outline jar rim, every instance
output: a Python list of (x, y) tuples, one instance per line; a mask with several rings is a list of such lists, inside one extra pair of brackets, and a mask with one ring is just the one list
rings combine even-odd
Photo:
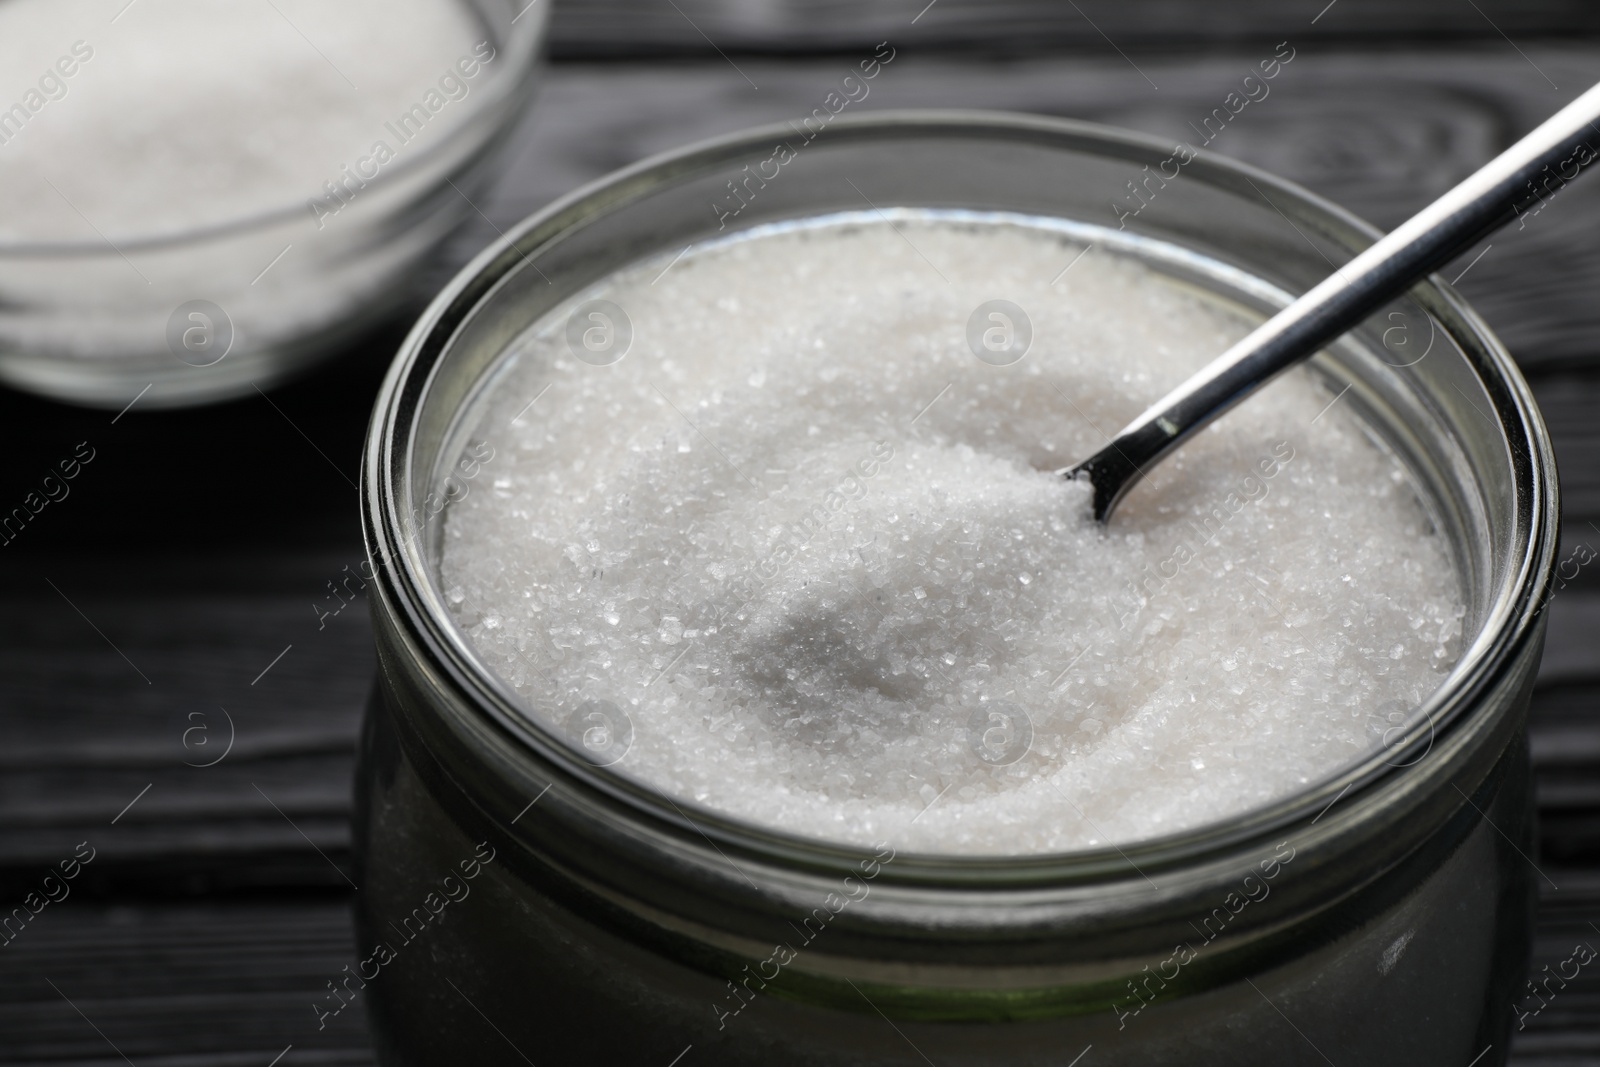
[[(665, 184), (769, 148), (791, 128), (777, 123), (699, 142), (651, 157), (581, 187), (523, 221), (466, 266), (427, 308), (404, 341), (379, 394), (363, 459), (363, 516), (369, 554), (387, 576), (379, 598), (456, 690), (539, 760), (651, 821), (788, 867), (840, 871), (873, 854), (870, 848), (798, 835), (674, 799), (613, 770), (593, 767), (523, 713), (514, 691), (484, 666), (463, 634), (438, 607), (435, 576), (418, 539), (402, 533), (410, 508), (417, 417), (452, 342), (498, 285), (561, 235)], [(1430, 723), (1429, 745), (1469, 720), (1478, 697), (1492, 688), (1537, 633), (1536, 626), (1555, 564), (1559, 512), (1553, 450), (1529, 389), (1506, 350), (1471, 308), (1441, 278), (1431, 276), (1412, 293), (1446, 327), (1492, 394), (1497, 427), (1516, 457), (1514, 559), (1490, 596), (1479, 633), (1422, 708)], [(1397, 749), (1377, 752), (1302, 790), (1221, 820), (1125, 844), (1034, 855), (901, 854), (895, 861), (895, 878), (935, 884), (995, 885), (1093, 881), (1141, 862), (1161, 868), (1183, 865), (1311, 820), (1353, 790), (1357, 797), (1410, 772), (1413, 763), (1395, 760), (1424, 743), (1420, 737)], [(950, 136), (1023, 140), (1142, 163), (1167, 157), (1172, 145), (1156, 137), (1081, 121), (990, 111), (915, 110), (835, 117), (824, 135), (831, 140)], [(1229, 193), (1269, 189), (1275, 205), (1311, 222), (1353, 254), (1380, 237), (1380, 231), (1324, 198), (1255, 167), (1198, 149), (1185, 174)]]

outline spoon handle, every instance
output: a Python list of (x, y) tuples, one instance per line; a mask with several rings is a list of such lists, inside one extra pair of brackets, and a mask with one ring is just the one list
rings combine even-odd
[(1596, 85), (1412, 218), (1368, 248), (1155, 403), (1087, 461), (1058, 473), (1071, 477), (1088, 476), (1094, 487), (1094, 515), (1103, 523), (1126, 492), (1161, 458), (1283, 371), (1321, 349), (1427, 275), (1566, 184), (1600, 155), (1600, 85)]

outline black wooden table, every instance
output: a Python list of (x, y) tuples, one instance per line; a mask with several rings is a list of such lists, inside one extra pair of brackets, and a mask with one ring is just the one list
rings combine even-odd
[[(397, 321), (314, 374), (281, 389), (197, 412), (83, 411), (0, 391), (0, 509), (19, 502), (60, 459), (90, 454), (66, 498), (49, 504), (0, 554), (0, 905), (11, 909), (60, 861), (93, 854), (69, 890), (0, 949), (0, 1063), (182, 1065), (371, 1063), (361, 1013), (344, 1013), (320, 1032), (311, 1004), (353, 955), (349, 908), (349, 805), (354, 738), (373, 665), (365, 603), (329, 595), (361, 558), (355, 485), (359, 447), (378, 380), (405, 327)], [(1265, 99), (1243, 111), (1210, 146), (1297, 180), (1379, 224), (1392, 226), (1600, 76), (1600, 8), (1558, 3), (1320, 1), (1308, 4), (1042, 3), (667, 3), (604, 1), (560, 10), (554, 36), (558, 56), (484, 218), (436, 265), (430, 285), (509, 224), (580, 182), (658, 150), (747, 125), (809, 113), (846, 65), (887, 39), (900, 51), (862, 107), (993, 107), (1093, 119), (1186, 140), (1252, 64), (1288, 40), (1296, 54)], [(1555, 438), (1565, 492), (1564, 554), (1600, 538), (1600, 178), (1577, 183), (1524, 228), (1501, 233), (1445, 270), (1496, 328), (1529, 374)], [(1545, 883), (1533, 969), (1600, 940), (1600, 566), (1585, 567), (1550, 603), (1551, 631), (1532, 720)], [(1515, 1035), (1513, 1063), (1548, 1066), (1600, 1062), (1600, 968), (1588, 968)]]

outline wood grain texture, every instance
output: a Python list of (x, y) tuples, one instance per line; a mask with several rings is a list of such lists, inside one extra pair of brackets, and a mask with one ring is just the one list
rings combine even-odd
[(1475, 6), (1448, 0), (1334, 0), (1227, 0), (1199, 5), (1181, 0), (1077, 0), (894, 0), (865, 4), (851, 0), (678, 0), (672, 5), (645, 0), (570, 0), (554, 7), (550, 46), (562, 58), (741, 53), (805, 53), (868, 46), (882, 39), (903, 40), (927, 50), (1008, 52), (1070, 49), (1113, 54), (1118, 47), (1136, 53), (1163, 46), (1273, 41), (1292, 36), (1319, 40), (1442, 43), (1507, 34), (1518, 38), (1600, 33), (1600, 10), (1576, 0), (1479, 0)]
[[(85, 439), (99, 450), (66, 501), (52, 505), (0, 554), (0, 898), (10, 900), (85, 839), (100, 850), (70, 902), (48, 911), (0, 956), (0, 1063), (107, 1064), (124, 1062), (43, 979), (50, 978), (139, 1065), (265, 1064), (293, 1041), (292, 1063), (369, 1063), (356, 1011), (316, 1035), (309, 1003), (352, 955), (344, 892), (353, 745), (373, 663), (362, 597), (328, 618), (327, 581), (341, 581), (361, 552), (352, 481), (372, 396), (404, 323), (355, 345), (348, 358), (276, 392), (197, 412), (107, 416), (0, 392), (0, 500), (20, 499), (44, 469)], [(1395, 224), (1600, 75), (1600, 48), (1524, 43), (1521, 54), (1498, 36), (1430, 53), (1338, 49), (1309, 35), (1267, 99), (1247, 109), (1211, 147), (1302, 182), (1383, 226)], [(486, 214), (433, 267), (434, 285), (501, 230), (574, 186), (660, 149), (811, 110), (877, 22), (900, 10), (771, 5), (679, 3), (716, 37), (740, 19), (747, 51), (764, 49), (804, 13), (836, 20), (792, 46), (840, 48), (839, 57), (556, 65), (513, 144), (507, 177), (478, 202)], [(955, 58), (914, 38), (877, 82), (865, 107), (986, 107), (1080, 117), (1185, 139), (1259, 56), (1251, 43), (1224, 57), (1138, 52), (1133, 62), (1063, 29), (1072, 5), (940, 3), (921, 20), (978, 46), (1024, 29), (1083, 46), (1058, 58)], [(1562, 192), (1525, 230), (1497, 235), (1459, 284), (1529, 371), (1555, 440), (1566, 498), (1565, 550), (1600, 543), (1600, 300), (1600, 178)], [(1534, 968), (1566, 958), (1576, 938), (1600, 942), (1600, 567), (1592, 564), (1550, 602), (1551, 636), (1533, 713), (1532, 740), (1545, 867), (1560, 887), (1544, 900)], [(1544, 1067), (1600, 1061), (1600, 977), (1586, 974), (1518, 1034), (1514, 1063)], [(607, 3), (559, 9), (558, 46), (605, 52), (604, 35), (627, 23), (619, 50), (699, 48), (652, 7)], [(1447, 4), (1388, 5), (1342, 0), (1327, 15), (1408, 34), (1463, 13)], [(1196, 35), (1255, 40), (1282, 20), (1313, 15), (1283, 5), (1219, 5), (1218, 28), (1188, 27)], [(1505, 27), (1541, 35), (1600, 15), (1557, 4), (1480, 5)], [(1079, 4), (1114, 36), (1161, 7)], [(235, 747), (221, 763), (202, 768), (224, 736), (223, 707), (234, 721)]]
[(78, 904), (71, 899), (48, 908), (0, 953), (0, 1063), (82, 1067), (235, 1067), (265, 1067), (292, 1044), (282, 1066), (352, 1067), (372, 1063), (360, 1000), (319, 1027), (312, 1003), (328, 997), (327, 982), (343, 977), (340, 969), (356, 960), (348, 903), (337, 898), (313, 897), (272, 902)]
[[(1555, 995), (1534, 996), (1525, 988), (1513, 1012), (1514, 1023), (1511, 1064), (1518, 1067), (1586, 1067), (1600, 1060), (1600, 968), (1594, 962), (1580, 969), (1576, 979), (1565, 985), (1555, 980), (1544, 986)], [(1600, 951), (1600, 931), (1595, 921), (1600, 915), (1600, 877), (1593, 867), (1566, 869), (1552, 865), (1545, 868), (1562, 891), (1553, 893), (1546, 885), (1528, 971), (1530, 977), (1542, 980), (1551, 972), (1559, 976), (1578, 945)], [(1570, 962), (1564, 972), (1572, 974)]]

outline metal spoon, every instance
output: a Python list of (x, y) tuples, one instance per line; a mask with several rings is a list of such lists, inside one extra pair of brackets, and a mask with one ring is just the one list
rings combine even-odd
[(1418, 281), (1577, 176), (1578, 172), (1599, 157), (1600, 88), (1597, 84), (1514, 145), (1277, 314), (1145, 411), (1091, 458), (1057, 473), (1069, 478), (1088, 478), (1093, 487), (1093, 514), (1104, 523), (1125, 494), (1162, 458), (1280, 373), (1317, 352)]

